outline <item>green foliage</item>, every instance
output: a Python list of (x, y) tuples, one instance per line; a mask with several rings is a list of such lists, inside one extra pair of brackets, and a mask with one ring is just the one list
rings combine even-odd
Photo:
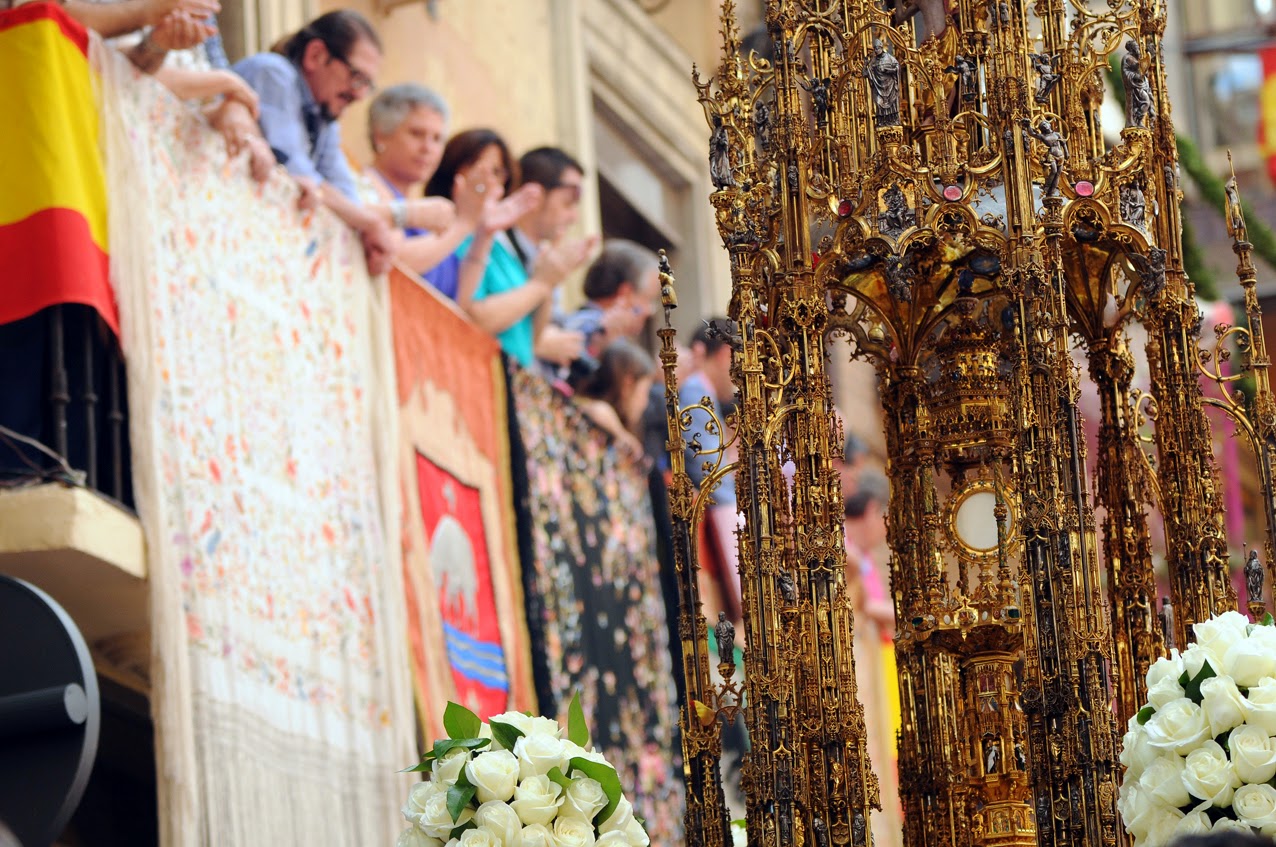
[(516, 741), (525, 735), (522, 731), (513, 725), (493, 720), (489, 722), (493, 737), (497, 743), (506, 750), (513, 751)]
[(459, 773), (456, 782), (449, 789), (447, 795), (447, 807), (453, 822), (457, 821), (464, 810), (476, 794), (476, 787), (470, 783), (466, 769), (462, 768)]
[(572, 781), (562, 771), (559, 767), (554, 767), (549, 771), (547, 775), (551, 781), (561, 786), (565, 793), (570, 786)]
[(431, 770), (433, 760), (441, 758), (454, 749), (461, 749), (473, 752), (482, 749), (491, 743), (491, 739), (481, 738), (466, 738), (462, 739), (443, 739), (436, 741), (432, 749), (425, 753), (421, 763), (402, 772), (421, 772)]
[(482, 722), (478, 716), (468, 709), (454, 702), (449, 702), (445, 709), (443, 721), (445, 730), (451, 739), (466, 739), (478, 737), (481, 730)]
[(1146, 724), (1151, 718), (1155, 714), (1156, 710), (1153, 706), (1149, 705), (1142, 708), (1136, 715), (1137, 722), (1141, 725)]
[(1179, 679), (1179, 683), (1184, 689), (1186, 697), (1199, 706), (1203, 699), (1201, 691), (1201, 685), (1204, 681), (1218, 675), (1206, 659), (1202, 664), (1201, 668), (1195, 677), (1189, 677), (1189, 673), (1185, 670)]
[(575, 692), (568, 711), (568, 737), (571, 742), (583, 748), (589, 747), (590, 734), (580, 701), (579, 692)]

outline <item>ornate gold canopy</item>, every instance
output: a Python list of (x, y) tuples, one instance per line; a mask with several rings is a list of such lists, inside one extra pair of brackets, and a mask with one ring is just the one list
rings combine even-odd
[[(888, 524), (903, 728), (898, 752), (908, 846), (1113, 845), (1123, 838), (1115, 809), (1119, 728), (1145, 698), (1141, 680), (1168, 640), (1182, 645), (1193, 623), (1235, 606), (1206, 405), (1222, 406), (1250, 437), (1263, 473), (1271, 568), (1272, 465), (1276, 427), (1248, 245), (1234, 183), (1229, 208), (1251, 328), (1222, 328), (1215, 350), (1198, 350), (1201, 316), (1183, 269), (1177, 156), (1161, 48), (1163, 0), (771, 0), (766, 5), (767, 49), (743, 54), (732, 0), (725, 0), (722, 65), (714, 81), (696, 80), (711, 129), (712, 202), (734, 273), (729, 326), (718, 328), (734, 347), (736, 462), (728, 465), (713, 404), (678, 407), (673, 330), (662, 331), (674, 476), (672, 490), (688, 702), (683, 717), (691, 845), (731, 843), (719, 763), (721, 722), (744, 719), (751, 740), (742, 775), (750, 844), (867, 847), (878, 790), (865, 750), (863, 713), (857, 699), (839, 484), (832, 462), (843, 445), (827, 375), (829, 338), (844, 336), (879, 375), (892, 487)], [(695, 532), (716, 487), (731, 472), (745, 526), (738, 535), (745, 665), (710, 658), (698, 592)], [(1088, 475), (1073, 348), (1082, 349), (1100, 400), (1098, 473)], [(1158, 605), (1149, 522), (1155, 512), (1164, 523), (1170, 592)], [(1124, 125), (1107, 130), (1099, 121), (1110, 63), (1120, 68)], [(1152, 390), (1133, 395), (1134, 327), (1141, 327)], [(711, 473), (698, 492), (685, 472), (686, 461), (708, 462)], [(697, 416), (714, 416), (707, 438), (691, 436)], [(1247, 397), (1230, 390), (1248, 372), (1257, 388)], [(1216, 398), (1200, 391), (1203, 372), (1222, 387)], [(675, 306), (673, 277), (665, 268), (666, 312)], [(1239, 372), (1218, 365), (1238, 345)]]

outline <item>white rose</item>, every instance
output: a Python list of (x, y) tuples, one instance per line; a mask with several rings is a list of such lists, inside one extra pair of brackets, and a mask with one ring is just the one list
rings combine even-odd
[(1214, 822), (1211, 832), (1238, 832), (1250, 835), (1254, 834), (1252, 828), (1238, 820), (1227, 818), (1222, 818)]
[(1184, 661), (1178, 650), (1174, 648), (1169, 657), (1162, 657), (1152, 664), (1148, 671), (1146, 681), (1149, 689), (1164, 679), (1172, 679), (1177, 683), (1185, 668)]
[(453, 829), (469, 822), (474, 814), (474, 809), (467, 806), (462, 809), (458, 818), (454, 821), (447, 807), (447, 791), (439, 790), (427, 798), (422, 812), (416, 820), (417, 824), (425, 834), (431, 837), (446, 841)]
[(592, 778), (580, 777), (573, 780), (566, 790), (564, 803), (561, 808), (561, 815), (593, 822), (594, 817), (607, 805), (607, 797), (600, 783)]
[(1276, 735), (1276, 678), (1268, 677), (1259, 681), (1257, 685), (1250, 687), (1247, 695), (1246, 714), (1247, 722), (1263, 728), (1270, 735)]
[(545, 776), (537, 775), (523, 780), (514, 791), (514, 799), (511, 804), (525, 825), (534, 824), (549, 824), (557, 815), (561, 799), (562, 787)]
[(503, 847), (502, 842), (495, 837), (491, 832), (483, 829), (470, 829), (462, 833), (459, 840), (455, 843), (461, 847)]
[(490, 832), (496, 843), (505, 847), (521, 847), (523, 824), (515, 810), (505, 802), (497, 801), (483, 802), (475, 813), (474, 821), (480, 829)]
[(1242, 786), (1236, 790), (1232, 805), (1233, 811), (1243, 823), (1262, 830), (1266, 834), (1276, 833), (1276, 789), (1266, 784), (1250, 785)]
[(530, 733), (533, 718), (530, 716), (521, 712), (513, 711), (509, 711), (504, 713), (490, 717), (487, 722), (497, 722), (506, 724), (512, 726), (517, 729), (525, 735)]
[(1175, 836), (1179, 837), (1204, 834), (1210, 831), (1211, 825), (1209, 818), (1203, 811), (1192, 811), (1179, 820), (1176, 827)]
[(1183, 812), (1175, 808), (1167, 807), (1161, 810), (1150, 826), (1146, 838), (1147, 843), (1156, 847), (1164, 847), (1175, 839), (1178, 826), (1185, 816)]
[(415, 825), (409, 827), (400, 834), (396, 842), (396, 847), (444, 847), (444, 841), (427, 836)]
[(1137, 780), (1147, 767), (1161, 756), (1161, 751), (1151, 747), (1147, 733), (1143, 727), (1136, 724), (1124, 735), (1120, 756), (1120, 763), (1127, 768), (1126, 780)]
[[(595, 841), (595, 847), (629, 847), (629, 842), (625, 833), (618, 831), (613, 831), (602, 835)], [(739, 843), (735, 843), (732, 847), (745, 847)]]
[[(1207, 620), (1193, 624), (1196, 648), (1204, 649), (1213, 656), (1221, 659), (1233, 645), (1246, 638), (1249, 622), (1247, 616), (1235, 611), (1230, 611)], [(1222, 670), (1217, 663), (1210, 661), (1217, 672)]]
[(1166, 676), (1160, 679), (1154, 684), (1149, 684), (1147, 695), (1149, 705), (1158, 710), (1174, 700), (1185, 698), (1185, 690), (1179, 683), (1177, 677)]
[(1229, 736), (1228, 747), (1234, 769), (1242, 782), (1254, 784), (1266, 783), (1276, 777), (1276, 739), (1269, 737), (1267, 731), (1260, 726), (1248, 724), (1237, 728)]
[(1189, 804), (1190, 797), (1183, 780), (1186, 764), (1184, 758), (1177, 755), (1164, 755), (1149, 765), (1139, 778), (1139, 785), (1159, 803), (1176, 808)]
[[(1276, 649), (1270, 638), (1262, 637), (1251, 637), (1238, 642), (1229, 648), (1223, 659), (1224, 670), (1234, 679), (1237, 685), (1248, 688), (1257, 685), (1263, 678), (1276, 676)], [(1265, 627), (1257, 627), (1256, 634), (1258, 629), (1266, 630), (1271, 628)]]
[(514, 745), (514, 754), (518, 759), (520, 767), (519, 776), (521, 780), (532, 776), (546, 774), (555, 767), (566, 770), (567, 762), (563, 742), (556, 737), (546, 734), (535, 734), (519, 738)]
[(449, 786), (456, 782), (462, 770), (470, 760), (470, 753), (462, 749), (453, 749), (442, 757), (434, 760), (431, 768), (434, 782)]
[(556, 847), (553, 831), (543, 824), (533, 824), (524, 827), (522, 831), (522, 847)]
[(1240, 786), (1241, 782), (1230, 762), (1224, 749), (1216, 742), (1211, 740), (1206, 742), (1187, 755), (1184, 782), (1190, 793), (1200, 800), (1211, 802), (1213, 806), (1225, 807), (1231, 803), (1235, 789)]
[(747, 847), (747, 830), (745, 827), (733, 825), (731, 830), (732, 836), (732, 847)]
[(580, 758), (604, 764), (610, 764), (606, 759), (604, 755), (592, 749), (585, 749), (574, 743), (569, 741), (564, 741), (564, 755), (568, 761), (573, 758)]
[(643, 826), (639, 823), (637, 819), (631, 816), (625, 827), (624, 832), (628, 840), (630, 847), (648, 847), (650, 840)]
[(524, 730), (525, 735), (531, 736), (546, 735), (561, 739), (562, 735), (562, 729), (559, 723), (551, 718), (538, 716), (530, 719), (530, 723), (528, 728)]
[(1203, 710), (1189, 699), (1184, 698), (1168, 703), (1149, 719), (1144, 727), (1150, 747), (1160, 750), (1167, 750), (1184, 755), (1196, 748), (1200, 743), (1209, 737), (1209, 727)]
[(401, 811), (405, 819), (414, 824), (424, 812), (428, 800), (433, 796), (441, 792), (446, 794), (446, 788), (433, 781), (413, 783), (406, 801)]
[(1144, 839), (1160, 815), (1172, 807), (1158, 803), (1151, 793), (1137, 784), (1126, 784), (1121, 787), (1118, 803), (1118, 810), (1128, 832), (1138, 839)]
[(477, 788), (477, 797), (480, 804), (492, 801), (507, 801), (514, 795), (519, 776), (519, 762), (512, 752), (501, 750), (493, 750), (484, 752), (474, 757), (466, 766), (466, 773), (470, 783)]
[(1184, 668), (1190, 678), (1195, 678), (1200, 672), (1206, 661), (1216, 673), (1222, 671), (1222, 655), (1216, 655), (1211, 651), (1194, 644), (1189, 646), (1187, 652), (1183, 654)]
[(1201, 705), (1210, 727), (1210, 735), (1216, 737), (1244, 722), (1245, 701), (1232, 677), (1225, 675), (1205, 679), (1200, 686), (1202, 697)]
[(613, 831), (624, 831), (628, 824), (633, 818), (632, 806), (629, 800), (622, 796), (617, 805), (610, 816), (599, 824), (598, 828), (600, 833), (605, 833)]
[(596, 839), (592, 822), (576, 818), (569, 818), (559, 817), (554, 823), (553, 830), (557, 847), (594, 847)]

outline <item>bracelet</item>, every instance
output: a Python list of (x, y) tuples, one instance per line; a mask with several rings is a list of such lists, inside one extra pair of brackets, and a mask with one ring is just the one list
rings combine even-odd
[(404, 229), (407, 223), (406, 216), (406, 203), (402, 200), (394, 200), (389, 205), (393, 227), (397, 229)]

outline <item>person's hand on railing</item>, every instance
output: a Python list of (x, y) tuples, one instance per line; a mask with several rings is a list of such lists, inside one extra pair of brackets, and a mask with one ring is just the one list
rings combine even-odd
[(371, 225), (361, 232), (369, 276), (378, 276), (389, 271), (394, 257), (402, 245), (404, 236), (401, 230), (395, 229), (377, 219), (376, 223)]
[[(233, 159), (246, 149), (249, 155), (250, 173), (254, 181), (263, 182), (268, 178), (275, 165), (275, 157), (268, 144), (262, 136), (255, 119), (256, 107), (255, 93), (248, 89), (254, 95), (252, 104), (245, 103), (242, 97), (228, 95), (209, 116), (210, 124), (224, 137), (228, 158)], [(236, 74), (224, 72), (242, 82)]]
[(441, 232), (451, 227), (456, 218), (456, 209), (452, 201), (441, 197), (429, 197), (410, 200), (406, 204), (406, 222), (409, 227), (426, 230), (435, 233)]
[(143, 0), (144, 9), (143, 18), (146, 26), (157, 27), (168, 16), (175, 13), (185, 14), (196, 20), (206, 21), (221, 10), (218, 0)]
[(185, 12), (172, 12), (160, 20), (146, 37), (143, 43), (149, 43), (154, 50), (163, 52), (188, 49), (199, 45), (216, 33), (216, 28), (207, 23), (207, 17), (199, 18)]
[(297, 205), (299, 211), (311, 211), (322, 205), (323, 198), (319, 186), (311, 178), (298, 176), (295, 180), (299, 190)]

